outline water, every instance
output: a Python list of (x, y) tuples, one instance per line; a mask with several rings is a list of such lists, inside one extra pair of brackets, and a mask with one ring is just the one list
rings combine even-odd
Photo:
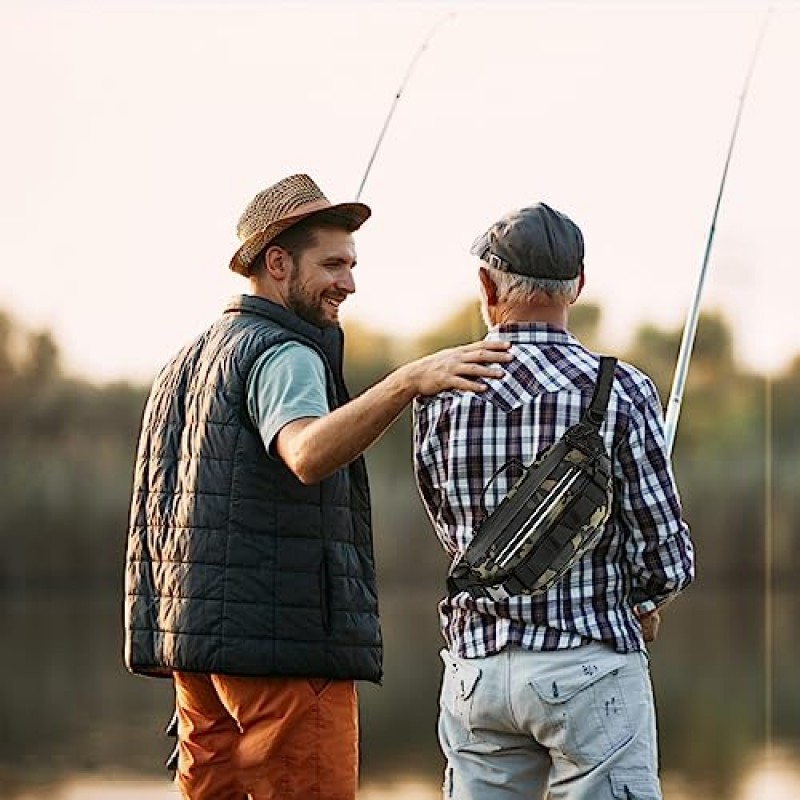
[[(121, 663), (121, 609), (118, 597), (37, 597), (0, 599), (0, 798), (19, 800), (166, 800), (177, 796), (162, 765), (172, 746), (162, 732), (172, 710), (171, 683), (130, 676)], [(666, 612), (659, 641), (652, 647), (652, 669), (659, 715), (662, 773), (666, 800), (793, 800), (800, 798), (800, 688), (793, 666), (800, 656), (796, 622), (800, 593), (774, 595), (771, 660), (765, 649), (763, 599), (758, 592), (717, 592), (695, 586)], [(386, 648), (385, 686), (360, 685), (362, 720), (362, 800), (438, 800), (441, 763), (435, 731), (440, 661), (434, 590), (427, 588), (383, 589), (382, 602)]]

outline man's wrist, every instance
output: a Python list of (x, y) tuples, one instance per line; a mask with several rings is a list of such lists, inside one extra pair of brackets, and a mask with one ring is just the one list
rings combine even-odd
[(415, 368), (416, 362), (410, 362), (399, 367), (386, 378), (390, 385), (390, 394), (398, 397), (405, 405), (411, 402), (419, 393), (418, 383), (415, 372)]

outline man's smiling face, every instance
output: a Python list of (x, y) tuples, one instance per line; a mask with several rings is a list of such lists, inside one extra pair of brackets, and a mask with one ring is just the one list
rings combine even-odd
[(335, 326), (339, 324), (339, 305), (356, 290), (352, 272), (356, 264), (356, 251), (352, 235), (343, 229), (321, 228), (315, 232), (315, 242), (301, 253), (292, 263), (288, 286), (287, 306), (304, 320), (319, 327)]

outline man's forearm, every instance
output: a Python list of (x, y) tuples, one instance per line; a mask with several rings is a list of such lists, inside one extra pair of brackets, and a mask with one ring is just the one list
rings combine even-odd
[(351, 401), (322, 417), (292, 422), (279, 434), (277, 444), (278, 453), (303, 483), (312, 484), (320, 481), (338, 469), (347, 465), (360, 455), (381, 436), (415, 396), (414, 387), (408, 379), (406, 368), (401, 367)]
[(295, 420), (284, 427), (275, 439), (278, 454), (301, 481), (307, 484), (316, 483), (352, 461), (377, 440), (408, 404), (418, 395), (433, 395), (445, 390), (484, 391), (487, 385), (481, 379), (502, 377), (503, 371), (499, 364), (510, 360), (509, 343), (504, 341), (482, 341), (443, 350), (404, 365), (356, 398), (322, 417)]

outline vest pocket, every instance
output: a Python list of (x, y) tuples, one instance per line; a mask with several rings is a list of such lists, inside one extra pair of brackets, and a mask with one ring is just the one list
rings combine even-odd
[(330, 634), (332, 629), (332, 621), (330, 595), (330, 578), (328, 561), (326, 552), (323, 548), (319, 573), (319, 584), (320, 606), (321, 617), (323, 628), (327, 634)]

